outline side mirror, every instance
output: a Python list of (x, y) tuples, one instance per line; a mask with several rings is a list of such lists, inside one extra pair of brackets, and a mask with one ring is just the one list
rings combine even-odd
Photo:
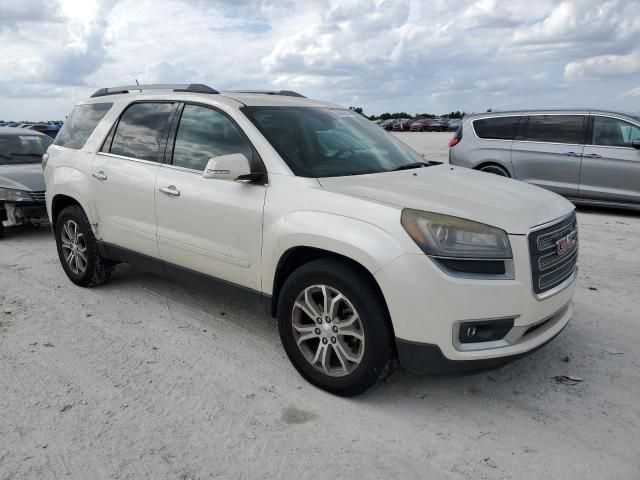
[(640, 149), (640, 139), (637, 139), (632, 141), (632, 147), (636, 149)]
[(248, 159), (243, 153), (236, 153), (209, 158), (202, 177), (209, 179), (216, 179), (232, 181), (242, 180), (241, 177), (250, 176), (251, 172), (250, 164)]

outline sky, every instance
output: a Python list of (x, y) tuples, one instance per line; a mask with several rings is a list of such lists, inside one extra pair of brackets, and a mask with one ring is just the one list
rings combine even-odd
[(91, 95), (97, 88), (139, 83), (204, 83), (216, 89), (292, 89), (310, 97), (363, 108), (366, 114), (400, 111), (442, 114), (456, 109), (471, 112), (525, 108), (577, 107), (600, 108), (640, 112), (640, 17), (637, 0), (293, 0), (0, 0), (0, 119), (62, 119), (77, 102)]

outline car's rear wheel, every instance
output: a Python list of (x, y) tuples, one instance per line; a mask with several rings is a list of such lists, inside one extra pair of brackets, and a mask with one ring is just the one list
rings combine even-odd
[(507, 170), (502, 167), (498, 165), (490, 164), (491, 165), (486, 165), (479, 168), (478, 170), (484, 172), (506, 177), (510, 177), (510, 176)]
[(59, 258), (65, 272), (71, 281), (79, 286), (90, 287), (103, 283), (109, 279), (114, 265), (100, 255), (95, 237), (88, 219), (81, 207), (74, 205), (66, 208), (60, 213), (55, 225), (55, 236)]
[(390, 320), (384, 300), (370, 278), (348, 264), (331, 259), (313, 261), (296, 270), (286, 281), (281, 290), (278, 305), (278, 320), (280, 336), (287, 355), (300, 374), (311, 383), (332, 393), (343, 396), (358, 395), (377, 385), (395, 370), (398, 362)]

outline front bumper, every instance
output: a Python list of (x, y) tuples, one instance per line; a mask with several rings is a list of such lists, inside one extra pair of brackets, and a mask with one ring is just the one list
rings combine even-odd
[(48, 223), (48, 218), (45, 201), (23, 201), (19, 202), (0, 202), (0, 222), (6, 227), (21, 225), (25, 223), (42, 224)]
[(452, 360), (444, 356), (438, 345), (419, 343), (398, 339), (396, 339), (396, 346), (401, 364), (408, 371), (425, 374), (451, 374), (482, 371), (501, 367), (511, 362), (529, 355), (545, 346), (561, 333), (570, 320), (572, 309), (568, 304), (567, 312), (558, 319), (557, 324), (550, 328), (546, 333), (540, 331), (540, 336), (533, 340), (532, 345), (529, 349), (516, 354), (472, 360)]
[[(543, 299), (537, 299), (533, 293), (529, 252), (526, 235), (511, 235), (510, 239), (513, 255), (513, 279), (478, 279), (454, 277), (444, 272), (429, 258), (422, 254), (404, 254), (378, 270), (375, 276), (383, 292), (390, 312), (397, 341), (401, 363), (416, 371), (435, 371), (431, 366), (451, 362), (467, 371), (471, 366), (470, 362), (477, 362), (477, 368), (487, 368), (492, 364), (505, 362), (531, 352), (552, 339), (564, 328), (571, 318), (573, 310), (571, 303), (575, 287), (575, 275), (555, 294)], [(458, 340), (460, 323), (505, 318), (513, 319), (513, 331), (500, 341), (461, 345)]]

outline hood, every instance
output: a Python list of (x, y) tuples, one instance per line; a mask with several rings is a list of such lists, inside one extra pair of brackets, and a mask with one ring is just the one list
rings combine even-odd
[(42, 164), (37, 163), (32, 164), (6, 165), (0, 165), (0, 187), (19, 190), (36, 191), (44, 191), (46, 190)]
[(511, 234), (526, 234), (531, 228), (564, 216), (574, 209), (573, 204), (557, 194), (526, 183), (469, 169), (447, 165), (440, 165), (431, 167), (393, 172), (343, 177), (319, 178), (320, 185), (327, 190), (334, 192), (367, 199), (390, 205), (421, 210), (464, 218), (500, 228)]

